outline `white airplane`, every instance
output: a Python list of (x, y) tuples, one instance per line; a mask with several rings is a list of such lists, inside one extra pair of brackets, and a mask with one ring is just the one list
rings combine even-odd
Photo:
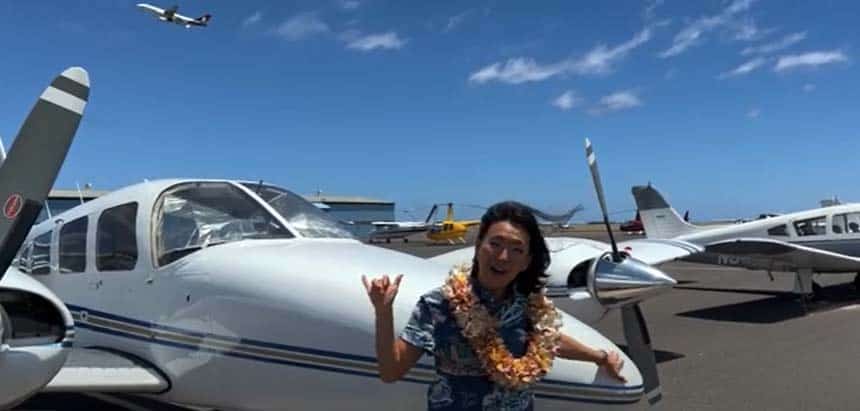
[(372, 243), (376, 241), (384, 240), (389, 244), (391, 239), (403, 239), (404, 242), (408, 242), (407, 236), (428, 231), (434, 225), (431, 221), (438, 208), (438, 204), (434, 204), (431, 209), (425, 221), (375, 221), (371, 223), (375, 229), (369, 234), (368, 241)]
[(813, 280), (813, 274), (857, 272), (854, 283), (860, 290), (860, 204), (844, 204), (786, 214), (715, 228), (697, 226), (681, 220), (677, 213), (653, 186), (633, 186), (632, 191), (648, 238), (681, 240), (704, 248), (704, 252), (683, 259), (709, 264), (741, 267), (756, 270), (796, 272), (793, 291), (803, 297), (813, 294), (820, 288)]
[[(419, 295), (442, 283), (450, 267), (445, 259), (429, 260), (364, 244), (354, 239), (329, 216), (299, 196), (276, 186), (221, 180), (160, 180), (145, 182), (106, 194), (34, 226), (0, 284), (0, 305), (4, 310), (0, 372), (6, 372), (0, 387), (0, 408), (7, 408), (38, 392), (119, 392), (149, 394), (154, 399), (187, 405), (236, 410), (326, 409), (416, 409), (425, 406), (427, 385), (435, 378), (430, 358), (424, 358), (400, 383), (389, 385), (379, 381), (374, 353), (374, 316), (359, 278), (363, 274), (406, 273), (394, 308), (397, 328), (402, 330)], [(695, 247), (679, 242), (627, 242), (628, 254), (607, 251), (608, 245), (586, 240), (552, 240), (553, 258), (549, 288), (557, 300), (571, 300), (571, 312), (592, 320), (610, 308), (621, 307), (630, 351), (635, 363), (622, 354), (628, 365), (622, 371), (627, 383), (614, 380), (591, 363), (557, 359), (551, 372), (536, 386), (537, 406), (543, 410), (569, 409), (572, 402), (623, 404), (659, 399), (654, 357), (637, 303), (670, 288), (675, 282), (652, 265), (688, 255)], [(615, 344), (572, 316), (564, 313), (564, 332), (594, 347), (617, 350)], [(9, 170), (19, 144), (17, 140), (0, 175)]]
[(168, 22), (172, 22), (190, 28), (193, 26), (204, 27), (208, 25), (208, 23), (212, 16), (209, 14), (205, 14), (197, 18), (191, 18), (177, 13), (178, 6), (173, 6), (167, 9), (163, 9), (146, 3), (138, 3), (136, 6), (141, 9), (152, 14), (161, 21)]

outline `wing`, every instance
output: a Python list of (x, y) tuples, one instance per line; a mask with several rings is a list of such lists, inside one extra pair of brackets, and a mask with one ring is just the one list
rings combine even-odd
[(781, 241), (761, 238), (737, 238), (712, 243), (705, 246), (705, 252), (721, 255), (738, 257), (742, 260), (741, 265), (751, 268), (793, 271), (800, 269), (820, 269), (827, 266), (827, 271), (844, 271), (849, 272), (860, 271), (860, 258)]
[(619, 250), (624, 252), (641, 261), (650, 265), (657, 265), (690, 256), (705, 251), (703, 247), (685, 241), (664, 239), (640, 239), (622, 242), (618, 244)]
[(53, 379), (43, 388), (42, 392), (122, 392), (145, 393), (161, 393), (170, 387), (165, 377), (154, 367), (133, 356), (118, 352), (92, 348), (73, 348), (63, 367)]
[(144, 11), (160, 16), (166, 15), (165, 14), (165, 10), (145, 3), (141, 3), (136, 6)]

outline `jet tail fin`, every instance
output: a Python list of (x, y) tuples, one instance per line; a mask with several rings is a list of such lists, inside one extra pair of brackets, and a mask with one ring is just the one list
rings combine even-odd
[(632, 193), (637, 205), (639, 215), (647, 238), (673, 238), (681, 235), (699, 231), (700, 228), (687, 222), (670, 206), (659, 192), (650, 185), (646, 186), (633, 186)]
[(197, 22), (198, 21), (205, 24), (206, 23), (212, 18), (211, 14), (205, 14), (197, 18)]

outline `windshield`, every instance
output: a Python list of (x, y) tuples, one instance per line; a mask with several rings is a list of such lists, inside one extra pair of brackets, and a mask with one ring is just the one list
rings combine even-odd
[(162, 195), (159, 203), (155, 229), (159, 264), (164, 265), (208, 246), (246, 239), (283, 238), (290, 238), (294, 236), (256, 201), (238, 188), (228, 183), (209, 182), (205, 183), (188, 183), (171, 188)]
[(300, 196), (279, 187), (254, 183), (242, 183), (249, 189), (253, 191), (277, 211), (301, 236), (311, 238), (354, 238), (354, 236), (335, 219)]

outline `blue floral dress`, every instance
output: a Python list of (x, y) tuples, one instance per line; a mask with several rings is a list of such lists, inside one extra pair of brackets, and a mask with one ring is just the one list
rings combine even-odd
[[(423, 295), (419, 300), (408, 323), (402, 332), (400, 338), (434, 356), (438, 379), (428, 387), (428, 411), (531, 411), (533, 407), (533, 394), (531, 390), (510, 390), (496, 384), (489, 379), (478, 358), (468, 342), (462, 335), (442, 290), (438, 287)], [(499, 323), (499, 333), (511, 353), (517, 358), (525, 354), (530, 323), (526, 313), (528, 297), (512, 287), (513, 291), (505, 301), (495, 301), (492, 295), (481, 287), (474, 278), (470, 278), (472, 286), (480, 300)]]

